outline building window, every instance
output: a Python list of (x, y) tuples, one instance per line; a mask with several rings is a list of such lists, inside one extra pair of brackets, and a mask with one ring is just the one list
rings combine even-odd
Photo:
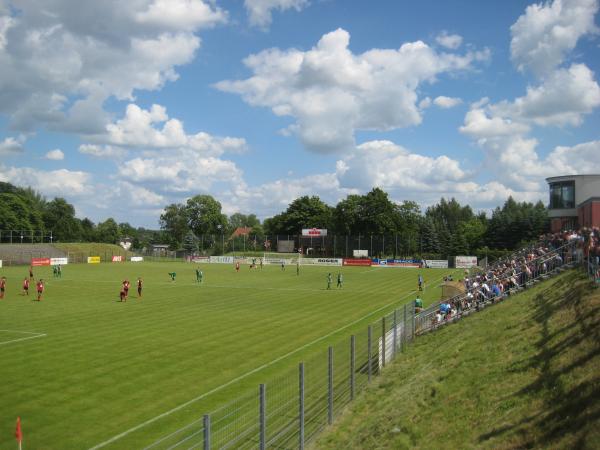
[(575, 185), (574, 181), (567, 181), (550, 184), (550, 202), (549, 209), (570, 209), (575, 208)]

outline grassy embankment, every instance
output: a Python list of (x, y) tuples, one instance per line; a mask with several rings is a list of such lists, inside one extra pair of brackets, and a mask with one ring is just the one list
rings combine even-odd
[(540, 448), (600, 448), (600, 290), (593, 290), (579, 272), (571, 271), (496, 306), (421, 338), (370, 387), (316, 443), (315, 448), (374, 449), (431, 448), (482, 448), (493, 449)]

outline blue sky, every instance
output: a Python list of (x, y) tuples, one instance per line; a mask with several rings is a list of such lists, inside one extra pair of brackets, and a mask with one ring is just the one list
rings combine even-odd
[(134, 0), (130, 1), (0, 0), (0, 180), (34, 187), (50, 198), (60, 195), (75, 205), (78, 216), (98, 221), (110, 218), (156, 229), (163, 206), (209, 192), (222, 203), (224, 212), (256, 213), (261, 219), (280, 212), (298, 195), (317, 195), (332, 205), (349, 194), (365, 192), (378, 185), (396, 201), (416, 200), (424, 207), (450, 196), (479, 210), (490, 210), (511, 195), (521, 201), (547, 200), (546, 176), (575, 173), (600, 173), (600, 85), (600, 29), (598, 25), (598, 0), (556, 0), (542, 3), (453, 1), (229, 0)]

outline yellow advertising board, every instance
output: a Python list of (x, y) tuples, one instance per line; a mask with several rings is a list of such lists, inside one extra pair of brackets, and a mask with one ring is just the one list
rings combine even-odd
[(91, 256), (87, 258), (88, 265), (89, 264), (96, 264), (101, 262), (101, 260), (100, 256)]

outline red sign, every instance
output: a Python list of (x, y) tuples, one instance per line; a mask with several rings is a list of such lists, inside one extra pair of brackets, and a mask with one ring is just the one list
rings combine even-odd
[(112, 262), (124, 262), (125, 260), (125, 258), (123, 256), (119, 255), (113, 255), (112, 258)]
[(371, 260), (369, 259), (343, 259), (343, 265), (346, 266), (371, 266)]
[(51, 259), (49, 258), (32, 258), (31, 261), (31, 266), (50, 266), (51, 264)]

